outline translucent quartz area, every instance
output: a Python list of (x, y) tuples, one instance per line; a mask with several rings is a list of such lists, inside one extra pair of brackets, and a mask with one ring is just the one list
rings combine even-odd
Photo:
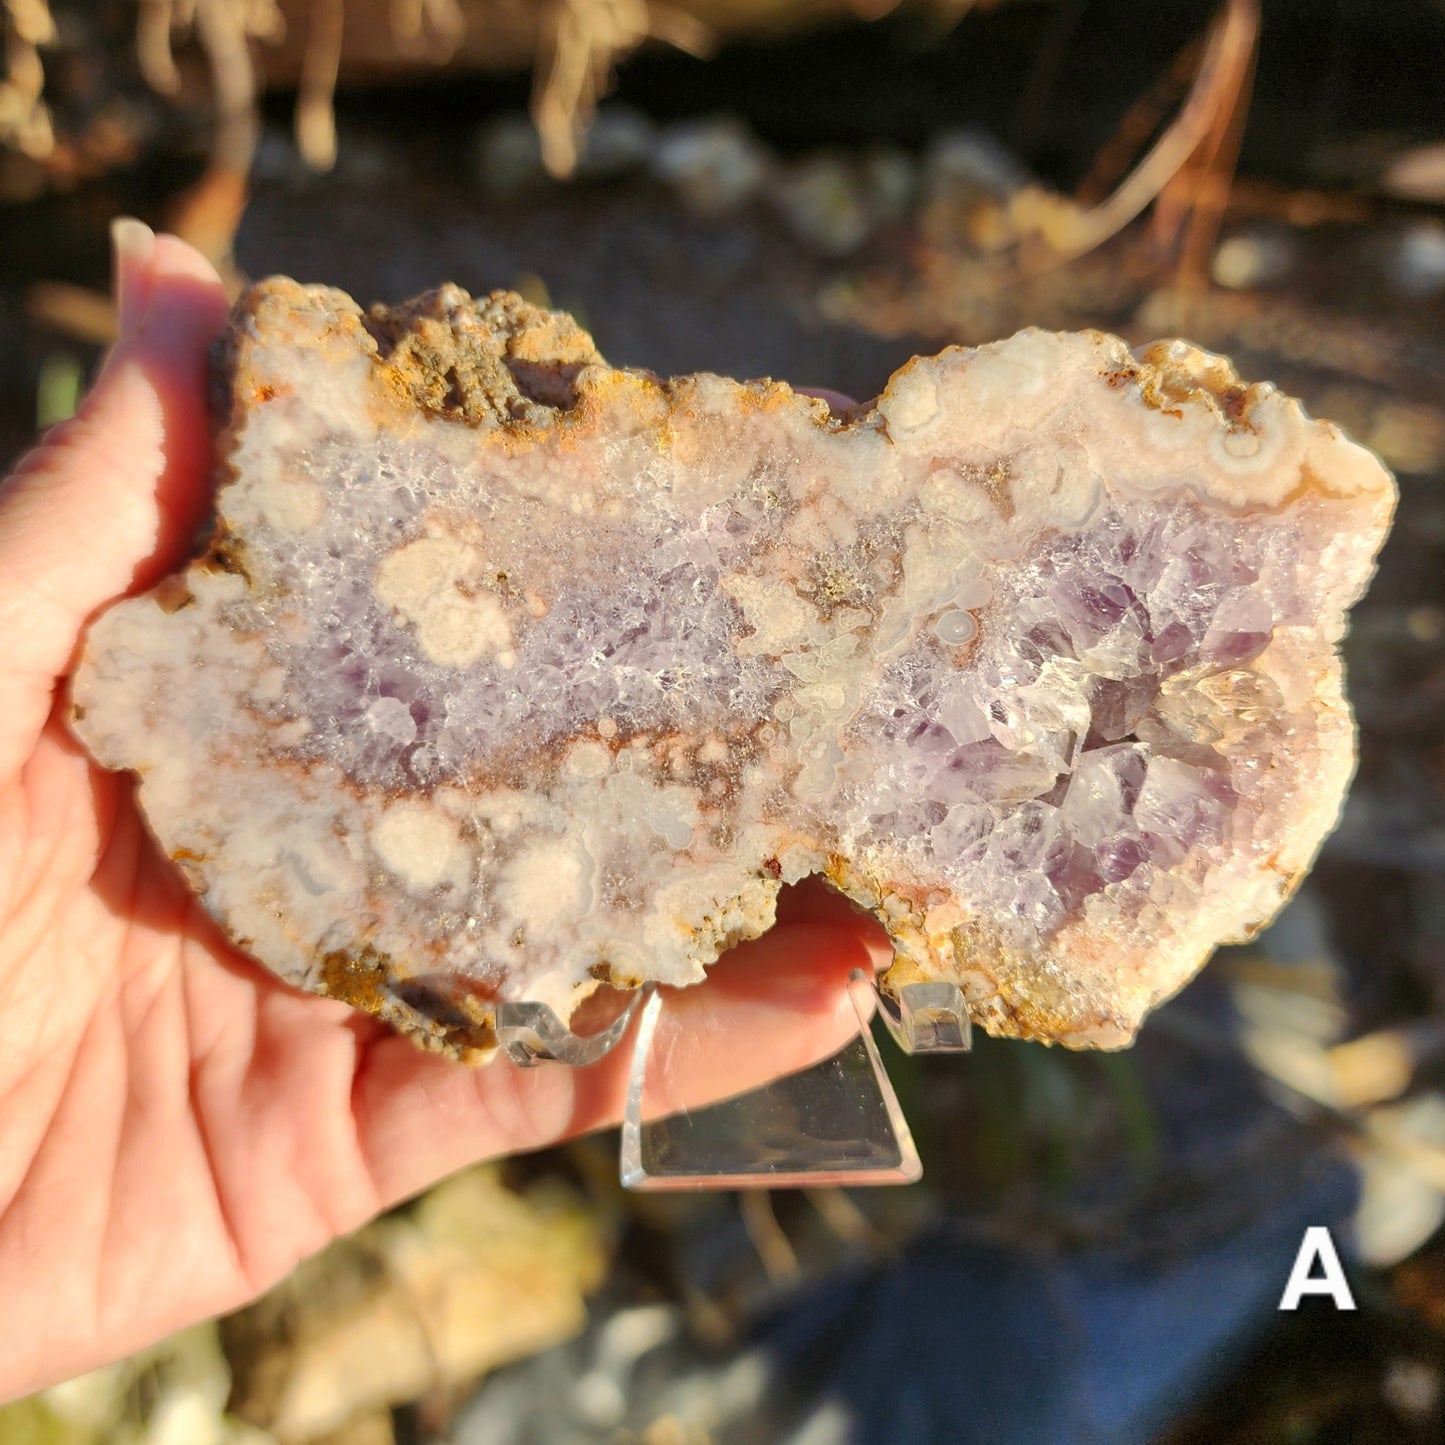
[(987, 1031), (1102, 1047), (1128, 1043), (1147, 1009), (1180, 986), (1220, 941), (1244, 938), (1277, 910), (1336, 818), (1354, 754), (1336, 647), (1390, 521), (1394, 484), (1374, 458), (1267, 386), (1243, 387), (1225, 362), (1176, 341), (1134, 355), (1112, 336), (1035, 333), (909, 363), (872, 407), (845, 419), (783, 385), (611, 370), (572, 321), (502, 294), (480, 302), (449, 286), (394, 311), (365, 314), (340, 292), (273, 279), (238, 303), (223, 354), (220, 519), (210, 552), (183, 575), (97, 621), (75, 682), (76, 730), (103, 764), (137, 771), (149, 825), (231, 937), (283, 977), (386, 1017), (424, 1042), (466, 1057), (486, 1052), (497, 1001), (539, 1000), (566, 1017), (597, 981), (694, 983), (725, 946), (768, 929), (781, 884), (818, 872), (885, 923), (897, 948), (890, 982), (954, 978)]

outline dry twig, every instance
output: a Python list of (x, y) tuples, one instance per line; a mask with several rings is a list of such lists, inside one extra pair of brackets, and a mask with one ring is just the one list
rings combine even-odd
[(329, 171), (336, 162), (337, 146), (334, 107), (334, 96), (340, 61), (344, 16), (343, 0), (312, 0), (309, 27), (295, 114), (295, 133), (298, 149), (307, 165), (318, 171)]
[(398, 49), (405, 55), (418, 55), (427, 52), (433, 43), (440, 52), (439, 59), (443, 62), (453, 54), (463, 39), (466, 23), (457, 0), (392, 0), (390, 15), (391, 32)]
[[(1226, 194), (1247, 102), (1259, 29), (1258, 0), (1228, 0), (1211, 28), (1194, 84), (1180, 113), (1143, 158), (1107, 199), (1076, 218), (1059, 259), (1068, 259), (1091, 251), (1122, 229), (1165, 192), (1196, 156), (1213, 189), (1207, 198), (1196, 180), (1189, 192), (1188, 206), (1204, 204), (1215, 208), (1214, 221), (1223, 205), (1215, 199), (1221, 184)], [(1164, 226), (1178, 227), (1178, 191), (1171, 194)]]
[(50, 155), (56, 143), (50, 113), (42, 98), (45, 74), (39, 51), (56, 40), (56, 29), (46, 0), (5, 0), (5, 74), (0, 83), (0, 144), (10, 145), (33, 159), (42, 160)]
[(615, 61), (652, 37), (698, 57), (710, 52), (713, 32), (685, 12), (651, 0), (549, 0), (535, 75), (532, 115), (541, 137), (544, 163), (552, 174), (564, 178), (576, 166), (581, 138), (601, 96), (605, 93)]
[(743, 1225), (771, 1281), (778, 1282), (791, 1281), (799, 1275), (800, 1267), (796, 1252), (776, 1217), (770, 1191), (763, 1189), (741, 1190), (737, 1196)]

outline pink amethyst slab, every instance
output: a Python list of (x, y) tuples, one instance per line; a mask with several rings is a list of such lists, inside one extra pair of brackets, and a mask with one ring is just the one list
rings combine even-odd
[(454, 286), (369, 314), (338, 291), (273, 278), (241, 298), (222, 348), (219, 517), (209, 551), (179, 576), (96, 621), (74, 683), (75, 729), (102, 764), (140, 774), (139, 800), (156, 837), (233, 940), (288, 981), (381, 1015), (429, 1046), (474, 1059), (490, 1052), (496, 1004), (535, 999), (567, 1016), (599, 982), (693, 984), (728, 945), (768, 929), (780, 886), (819, 873), (886, 925), (897, 953), (887, 981), (958, 980), (976, 1020), (992, 1033), (1106, 1048), (1129, 1043), (1148, 1009), (1182, 986), (1219, 942), (1244, 939), (1277, 912), (1336, 820), (1355, 754), (1337, 647), (1388, 527), (1396, 490), (1374, 457), (1267, 385), (1243, 386), (1225, 360), (1173, 341), (1133, 354), (1117, 337), (1036, 332), (908, 363), (873, 404), (843, 417), (783, 384), (612, 369), (572, 320), (502, 293), (476, 301)]

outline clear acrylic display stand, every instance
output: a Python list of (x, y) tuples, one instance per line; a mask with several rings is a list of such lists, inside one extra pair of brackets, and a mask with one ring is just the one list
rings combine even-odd
[(623, 1011), (599, 1033), (582, 1036), (573, 1032), (548, 1005), (529, 1002), (503, 1004), (497, 1009), (494, 1027), (500, 1045), (517, 1066), (530, 1067), (543, 1062), (557, 1062), (577, 1067), (587, 1066), (600, 1060), (621, 1040), (645, 995), (645, 990), (632, 995)]
[(597, 1034), (577, 1035), (545, 1004), (519, 1003), (500, 1006), (495, 1020), (498, 1040), (515, 1064), (528, 1067), (548, 1060), (579, 1067), (598, 1061), (620, 1042), (635, 1018), (639, 1018), (629, 1074), (620, 1155), (620, 1180), (626, 1188), (651, 1191), (914, 1183), (923, 1173), (912, 1135), (884, 1066), (870, 1023), (876, 1013), (905, 1054), (966, 1052), (971, 1046), (970, 1022), (961, 990), (951, 983), (904, 984), (895, 1001), (861, 970), (853, 971), (848, 990), (859, 1024), (858, 1034), (827, 1060), (751, 1091), (696, 1110), (678, 1109), (667, 1101), (652, 1054), (667, 995), (650, 986), (633, 994), (621, 1013)]

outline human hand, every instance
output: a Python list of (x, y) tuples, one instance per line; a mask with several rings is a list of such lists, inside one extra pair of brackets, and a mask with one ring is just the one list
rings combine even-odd
[[(184, 562), (208, 506), (212, 450), (205, 404), (205, 355), (226, 314), (226, 298), (212, 267), (183, 242), (125, 221), (116, 230), (120, 339), (75, 418), (49, 431), (0, 489), (0, 1034), (0, 1401), (36, 1389), (143, 1346), (175, 1328), (244, 1303), (281, 1278), (296, 1261), (455, 1169), (490, 1156), (539, 1147), (620, 1118), (629, 1050), (625, 1045), (591, 1068), (516, 1069), (503, 1059), (477, 1070), (423, 1053), (370, 1018), (287, 987), (230, 946), (145, 831), (129, 778), (94, 766), (65, 727), (66, 681), (86, 621), (112, 600), (151, 584)], [(845, 990), (849, 972), (886, 958), (879, 932), (836, 899), (802, 896), (769, 935), (731, 951), (701, 987), (680, 992), (664, 1015), (667, 1096), (694, 1104), (749, 1088), (834, 1052), (857, 1028)]]

